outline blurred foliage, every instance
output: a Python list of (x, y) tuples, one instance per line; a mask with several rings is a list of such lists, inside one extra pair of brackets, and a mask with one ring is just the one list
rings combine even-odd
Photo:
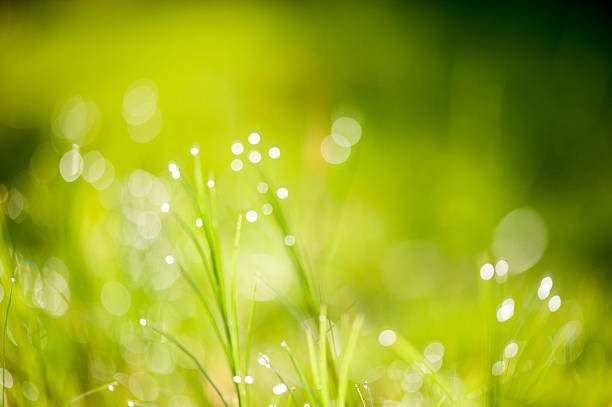
[[(197, 231), (194, 211), (181, 179), (195, 183), (190, 147), (197, 143), (206, 179), (214, 179), (223, 263), (229, 266), (237, 214), (256, 209), (258, 220), (245, 223), (237, 262), (240, 327), (246, 325), (253, 278), (257, 274), (271, 286), (258, 292), (251, 357), (257, 406), (269, 402), (278, 378), (255, 361), (261, 351), (295, 384), (300, 383), (279, 343), (290, 343), (303, 367), (309, 366), (300, 312), (303, 297), (278, 226), (261, 208), (266, 199), (256, 191), (264, 173), (270, 188), (288, 187), (289, 197), (281, 203), (318, 301), (329, 306), (329, 318), (346, 331), (346, 314), (366, 316), (348, 379), (369, 385), (376, 405), (430, 405), (441, 397), (421, 353), (444, 348), (440, 379), (469, 403), (496, 405), (603, 405), (612, 399), (612, 337), (609, 296), (612, 273), (612, 164), (611, 34), (606, 11), (592, 4), (520, 3), (509, 5), (434, 2), (424, 3), (179, 3), (71, 1), (0, 3), (0, 198), (2, 202), (1, 303), (3, 323), (10, 293), (14, 289), (4, 345), (7, 405), (62, 405), (81, 393), (115, 382), (115, 392), (101, 391), (77, 401), (82, 405), (109, 405), (133, 400), (171, 407), (219, 402), (182, 352), (138, 324), (140, 317), (154, 321), (180, 339), (201, 360), (226, 395), (232, 392), (232, 379), (219, 344), (194, 295), (166, 256), (177, 256), (205, 287), (197, 255), (182, 230), (158, 209), (165, 201)], [(339, 117), (355, 118), (363, 134), (345, 162), (335, 165), (324, 161), (320, 147)], [(543, 277), (551, 275), (563, 305), (553, 314), (536, 296)], [(519, 345), (521, 363), (508, 363), (502, 376), (490, 375), (511, 339)], [(478, 276), (481, 265), (507, 258), (510, 274), (485, 282)], [(245, 147), (242, 171), (231, 171), (232, 143), (239, 139)], [(497, 322), (495, 309), (509, 296), (516, 301), (510, 321)], [(399, 334), (396, 351), (381, 347), (379, 333), (388, 328)], [(247, 155), (254, 147), (264, 155), (260, 164), (248, 163)], [(181, 180), (174, 180), (167, 166), (172, 161), (180, 168)], [(145, 103), (132, 106), (129, 94), (135, 88)], [(262, 135), (256, 148), (246, 141), (252, 131)], [(281, 148), (278, 161), (267, 157), (270, 146)]]

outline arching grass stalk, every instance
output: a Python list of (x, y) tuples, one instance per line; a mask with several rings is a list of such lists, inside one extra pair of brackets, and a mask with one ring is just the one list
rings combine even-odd
[(114, 390), (114, 386), (116, 386), (119, 384), (117, 381), (113, 381), (90, 390), (75, 397), (62, 406), (62, 407), (66, 407), (72, 404), (93, 394), (109, 389), (113, 389), (112, 391)]
[(206, 379), (211, 385), (225, 406), (228, 407), (228, 404), (224, 398), (221, 392), (215, 383), (209, 375), (206, 370), (194, 355), (184, 346), (180, 342), (170, 335), (162, 331), (156, 327), (151, 325), (147, 325), (155, 332), (168, 340), (176, 346), (193, 361), (196, 365), (199, 371), (203, 374)]
[(308, 397), (308, 401), (314, 405), (319, 404), (319, 400), (317, 398), (315, 393), (307, 379), (303, 371), (290, 349), (287, 343), (283, 341), (282, 345), (285, 349), (295, 370), (302, 385), (306, 392)]
[(218, 326), (217, 322), (210, 306), (206, 300), (205, 297), (197, 285), (189, 275), (181, 264), (178, 260), (176, 263), (182, 276), (187, 282), (203, 305), (208, 316), (211, 324), (219, 341), (222, 346), (227, 357), (231, 356), (230, 355), (228, 346), (224, 337)]

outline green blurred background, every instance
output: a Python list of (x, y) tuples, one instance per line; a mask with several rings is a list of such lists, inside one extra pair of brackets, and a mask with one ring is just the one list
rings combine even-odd
[[(321, 296), (339, 314), (349, 306), (364, 312), (369, 325), (363, 348), (373, 350), (357, 362), (354, 379), (379, 383), (381, 399), (401, 399), (400, 386), (380, 377), (393, 357), (377, 350), (377, 330), (392, 326), (422, 347), (435, 340), (445, 344), (448, 363), (471, 391), (483, 382), (481, 354), (478, 270), (483, 262), (500, 260), (492, 248), (497, 225), (514, 208), (531, 207), (545, 226), (546, 250), (535, 266), (511, 278), (498, 295), (533, 296), (542, 275), (551, 274), (565, 305), (542, 329), (542, 336), (553, 335), (566, 321), (581, 320), (583, 336), (578, 355), (565, 360), (541, 386), (537, 403), (549, 405), (602, 405), (610, 400), (612, 337), (609, 296), (612, 273), (612, 100), (611, 87), (612, 39), (608, 11), (593, 4), (544, 2), (497, 5), (485, 3), (291, 3), (107, 2), (73, 1), (0, 4), (0, 180), (7, 234), (20, 252), (42, 271), (50, 256), (61, 259), (64, 280), (68, 281), (69, 307), (58, 315), (35, 311), (24, 286), (14, 310), (26, 323), (13, 322), (14, 347), (5, 349), (15, 384), (9, 402), (37, 404), (17, 388), (29, 377), (41, 393), (36, 401), (55, 405), (110, 379), (114, 373), (147, 371), (159, 380), (159, 405), (189, 405), (182, 393), (195, 403), (201, 395), (189, 386), (199, 381), (194, 372), (178, 369), (176, 354), (160, 373), (149, 356), (134, 350), (141, 339), (125, 340), (138, 316), (169, 305), (176, 311), (194, 309), (176, 285), (145, 276), (171, 248), (167, 241), (132, 245), (118, 229), (138, 203), (124, 197), (130, 175), (138, 168), (160, 177), (172, 197), (176, 196), (166, 169), (170, 159), (187, 168), (189, 148), (197, 142), (206, 170), (214, 174), (224, 206), (221, 217), (231, 239), (234, 214), (256, 206), (255, 184), (248, 171), (231, 172), (231, 143), (258, 131), (265, 146), (278, 145), (283, 153), (278, 161), (265, 163), (267, 170), (290, 191), (287, 208), (298, 239), (311, 260)], [(136, 143), (121, 110), (127, 90), (144, 77), (157, 88), (157, 130), (145, 129), (151, 141)], [(58, 171), (60, 159), (76, 142), (82, 155), (96, 150), (114, 166), (113, 185), (96, 189), (81, 178), (68, 184)], [(297, 324), (278, 303), (263, 302), (257, 318), (255, 350), (270, 351), (282, 339), (302, 340)], [(363, 134), (344, 164), (332, 165), (323, 160), (320, 147), (335, 120), (346, 115), (359, 121)], [(245, 252), (273, 256), (284, 269), (275, 231), (262, 219), (245, 228)], [(101, 304), (103, 288), (112, 279), (130, 290), (131, 306), (114, 314)], [(208, 328), (190, 311), (182, 317), (169, 317), (169, 326), (195, 339)], [(79, 136), (71, 141), (61, 134), (61, 115), (76, 105), (82, 120)], [(213, 338), (203, 340), (208, 363), (216, 365)], [(3, 254), (2, 283), (7, 297), (10, 259)], [(46, 346), (32, 339), (44, 326)], [(123, 399), (105, 394), (107, 404)], [(256, 260), (244, 258), (247, 270)]]

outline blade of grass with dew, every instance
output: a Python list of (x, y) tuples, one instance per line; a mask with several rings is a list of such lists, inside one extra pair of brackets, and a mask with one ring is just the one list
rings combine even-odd
[(352, 325), (346, 348), (343, 353), (340, 370), (338, 394), (338, 406), (344, 407), (348, 383), (348, 376), (349, 368), (357, 342), (358, 337), (364, 320), (363, 316), (359, 315), (355, 319)]
[(195, 363), (199, 371), (203, 374), (206, 379), (211, 385), (225, 406), (228, 407), (228, 404), (222, 394), (220, 390), (202, 365), (193, 354), (180, 343), (180, 342), (170, 335), (151, 325), (149, 325), (152, 330), (161, 336), (165, 338), (175, 345)]
[(303, 371), (290, 349), (288, 345), (284, 341), (283, 345), (297, 374), (302, 386), (306, 392), (308, 396), (308, 401), (314, 404), (319, 402), (310, 384), (307, 380)]
[[(245, 376), (249, 375), (249, 369), (253, 328), (255, 312), (255, 300), (257, 289), (258, 279), (256, 278), (254, 283), (250, 307), (245, 344), (245, 351), (244, 368)], [(246, 403), (250, 405), (252, 397), (250, 389), (251, 386), (246, 386)]]
[[(311, 316), (316, 317), (318, 313), (318, 302), (314, 296), (314, 292), (312, 288), (311, 282), (306, 270), (297, 253), (295, 245), (285, 245), (287, 251), (297, 273), (299, 279), (307, 309), (311, 315)], [(290, 234), (289, 226), (279, 201), (274, 193), (268, 178), (260, 170), (259, 175), (270, 187), (268, 190), (267, 195), (271, 203), (273, 216), (277, 224), (281, 231), (283, 239)]]
[[(238, 320), (236, 299), (237, 295), (236, 288), (237, 266), (237, 261), (239, 249), (242, 220), (242, 214), (239, 214), (236, 226), (234, 245), (233, 249), (231, 273), (229, 288), (229, 317), (228, 324), (230, 328), (231, 337), (230, 335), (232, 355), (234, 367), (234, 375), (241, 377), (241, 366), (239, 348), (238, 325)], [(243, 382), (242, 379), (239, 383), (235, 383), (235, 385), (240, 405), (244, 405), (246, 396)]]
[(372, 393), (370, 389), (370, 387), (367, 381), (365, 382), (364, 383), (364, 387), (367, 391), (368, 392), (368, 396), (370, 403), (370, 407), (374, 407), (374, 402)]
[(90, 390), (75, 397), (62, 406), (62, 407), (66, 407), (74, 403), (91, 395), (105, 390), (109, 388), (109, 386), (115, 386), (119, 384), (117, 381), (113, 381)]
[(218, 339), (224, 350), (226, 357), (230, 357), (228, 345), (220, 329), (219, 329), (217, 321), (210, 307), (203, 294), (193, 279), (189, 275), (181, 264), (177, 261), (176, 263), (182, 276), (187, 282), (194, 292), (204, 307), (211, 324), (216, 335)]
[(362, 406), (362, 407), (366, 407), (365, 399), (364, 398), (358, 384), (356, 382), (354, 385), (357, 392), (359, 396)]
[(280, 381), (284, 384), (290, 393), (290, 395), (289, 399), (292, 400), (296, 407), (299, 407), (299, 405), (293, 393), (293, 392), (290, 391), (290, 387), (286, 380), (274, 366), (271, 366), (271, 368)]

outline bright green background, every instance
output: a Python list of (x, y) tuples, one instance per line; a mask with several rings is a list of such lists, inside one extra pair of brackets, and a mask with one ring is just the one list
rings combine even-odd
[[(88, 373), (87, 355), (103, 353), (116, 370), (130, 371), (114, 334), (125, 318), (110, 317), (100, 305), (100, 291), (110, 278), (133, 288), (130, 316), (134, 321), (140, 310), (166, 296), (140, 288), (130, 280), (129, 271), (137, 267), (118, 241), (93, 234), (94, 227), (115, 218), (100, 205), (97, 192), (82, 180), (67, 185), (59, 175), (41, 184), (29, 176), (31, 156), (40, 144), (50, 143), (57, 161), (71, 146), (53, 135), (51, 124), (65, 101), (76, 95), (95, 103), (100, 112), (100, 127), (95, 138), (80, 150), (98, 150), (113, 163), (119, 180), (137, 167), (165, 177), (169, 159), (187, 165), (189, 146), (198, 142), (206, 168), (226, 184), (224, 223), (229, 238), (236, 211), (250, 209), (253, 183), (228, 172), (231, 142), (258, 130), (265, 145), (280, 145), (281, 161), (269, 169), (291, 192), (287, 205), (299, 240), (309, 252), (324, 300), (334, 305), (336, 316), (351, 303), (364, 312), (369, 326), (354, 380), (363, 380), (369, 369), (394, 360), (375, 345), (378, 330), (391, 326), (422, 347), (435, 340), (446, 344), (448, 362), (473, 390), (482, 382), (478, 274), (481, 263), (495, 260), (489, 251), (498, 221), (515, 208), (528, 206), (538, 211), (548, 229), (548, 250), (536, 267), (510, 282), (504, 290), (518, 297), (533, 295), (542, 274), (552, 273), (558, 293), (569, 302), (539, 333), (550, 336), (570, 319), (583, 320), (587, 351), (574, 363), (558, 367), (542, 385), (540, 403), (584, 405), (580, 395), (589, 392), (593, 404), (609, 401), (610, 390), (605, 388), (611, 350), (609, 280), (612, 275), (612, 200), (610, 155), (612, 151), (611, 44), (605, 13), (593, 6), (573, 7), (567, 4), (496, 6), (480, 4), (276, 4), (120, 3), (77, 2), (0, 5), (0, 183), (20, 190), (28, 201), (30, 216), (7, 225), (19, 250), (41, 268), (49, 255), (61, 258), (70, 269), (71, 318), (38, 315), (48, 334), (49, 344), (39, 353), (7, 348), (8, 366), (16, 381), (36, 371), (38, 383), (48, 382), (47, 399), (63, 401), (101, 383)], [(141, 145), (130, 140), (120, 109), (126, 87), (142, 77), (157, 83), (163, 128), (155, 140)], [(319, 146), (335, 118), (348, 115), (360, 121), (364, 134), (346, 163), (332, 167), (321, 158)], [(437, 270), (405, 268), (391, 274), (381, 271), (388, 249), (405, 240), (429, 241), (444, 262)], [(295, 322), (278, 304), (266, 303), (259, 312), (255, 349), (270, 350), (282, 339), (304, 342)], [(254, 225), (244, 232), (246, 249), (272, 252), (273, 231), (264, 235)], [(184, 332), (206, 332), (205, 324), (194, 317), (180, 324)], [(20, 305), (17, 296), (14, 316), (27, 320), (34, 310)], [(393, 294), (401, 284), (420, 294), (404, 299)], [(379, 384), (380, 392), (397, 399), (398, 386)], [(2, 281), (6, 299), (9, 263), (5, 255)], [(198, 381), (194, 373), (176, 373), (190, 384)], [(207, 357), (214, 367), (214, 346)], [(163, 382), (171, 392), (173, 385), (169, 378)], [(222, 366), (210, 370), (224, 376)]]

